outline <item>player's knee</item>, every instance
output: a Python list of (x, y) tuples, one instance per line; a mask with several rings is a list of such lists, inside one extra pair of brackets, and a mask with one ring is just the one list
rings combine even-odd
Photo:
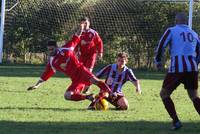
[(71, 100), (71, 95), (72, 97), (73, 93), (74, 92), (68, 91), (66, 93), (65, 91), (64, 98), (67, 100)]
[(160, 92), (160, 96), (162, 100), (169, 97), (170, 96), (170, 92), (169, 94), (166, 89), (162, 88)]
[(118, 107), (116, 108), (119, 110), (127, 110), (129, 107), (128, 100), (124, 97), (123, 97), (119, 99), (117, 103)]

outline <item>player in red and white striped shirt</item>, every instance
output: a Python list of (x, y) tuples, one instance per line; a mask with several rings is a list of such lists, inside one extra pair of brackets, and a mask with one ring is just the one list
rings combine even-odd
[(84, 88), (85, 86), (89, 86), (93, 84), (97, 85), (100, 89), (99, 96), (95, 101), (96, 102), (109, 94), (111, 90), (110, 89), (106, 84), (95, 77), (92, 73), (88, 71), (88, 69), (83, 66), (78, 60), (75, 55), (74, 51), (73, 51), (75, 46), (80, 42), (80, 36), (82, 32), (83, 28), (83, 25), (81, 25), (81, 29), (73, 36), (72, 40), (67, 43), (67, 44), (60, 48), (58, 48), (56, 42), (54, 41), (49, 41), (47, 45), (47, 48), (49, 52), (50, 57), (47, 65), (45, 70), (42, 74), (39, 81), (33, 86), (30, 87), (26, 90), (32, 90), (38, 88), (43, 82), (47, 80), (57, 72), (55, 71), (59, 71), (70, 77), (73, 83), (69, 86), (64, 95), (65, 99), (69, 100), (78, 101), (84, 100), (87, 99), (91, 100), (93, 99), (91, 95), (85, 95), (81, 94), (81, 92)]
[(176, 26), (167, 29), (166, 31), (160, 40), (160, 41), (157, 48), (155, 59), (156, 64), (159, 70), (161, 66), (161, 59), (163, 54), (166, 47), (169, 46), (169, 50), (171, 59), (171, 62), (161, 90), (160, 95), (167, 111), (172, 119), (173, 119), (173, 125), (172, 129), (178, 129), (182, 127), (181, 122), (180, 122), (175, 109), (174, 104), (170, 96), (175, 89), (182, 83), (187, 91), (189, 96), (192, 101), (195, 108), (198, 113), (200, 114), (200, 99), (198, 95), (198, 66), (200, 42), (197, 33), (188, 27), (187, 22), (187, 18), (185, 14), (183, 13), (178, 13), (175, 18), (176, 22)]

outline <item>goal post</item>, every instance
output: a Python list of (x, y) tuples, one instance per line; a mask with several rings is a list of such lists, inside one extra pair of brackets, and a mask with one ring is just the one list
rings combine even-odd
[(193, 0), (189, 0), (189, 15), (188, 24), (191, 29), (192, 29), (192, 24), (193, 10)]
[(18, 5), (19, 1), (20, 0), (17, 0), (17, 1), (13, 6), (6, 10), (6, 0), (2, 0), (1, 3), (1, 17), (0, 32), (0, 65), (2, 62), (3, 56), (3, 52), (4, 38), (4, 33), (5, 19), (5, 14), (7, 10), (8, 12), (12, 10), (14, 7)]
[(0, 63), (2, 63), (3, 55), (3, 39), (4, 29), (5, 15), (5, 8), (6, 0), (2, 0), (1, 3), (1, 18), (0, 33)]

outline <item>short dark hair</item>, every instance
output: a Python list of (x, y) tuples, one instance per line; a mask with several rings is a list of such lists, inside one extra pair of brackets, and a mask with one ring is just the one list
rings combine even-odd
[(53, 46), (57, 47), (57, 42), (54, 40), (50, 40), (47, 42), (47, 46)]
[(187, 16), (185, 12), (178, 12), (175, 17), (175, 20), (177, 24), (187, 24), (187, 20), (188, 20)]
[(82, 21), (90, 21), (88, 17), (84, 17), (80, 19), (80, 23)]
[(129, 55), (128, 54), (124, 52), (121, 52), (117, 54), (117, 57), (120, 58), (125, 58), (127, 62), (128, 60)]

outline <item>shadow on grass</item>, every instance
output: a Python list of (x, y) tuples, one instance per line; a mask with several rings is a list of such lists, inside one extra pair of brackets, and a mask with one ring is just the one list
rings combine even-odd
[[(45, 67), (44, 65), (0, 65), (0, 76), (11, 77), (40, 77), (41, 73), (44, 71)], [(56, 73), (54, 77), (66, 77), (65, 75), (59, 72), (57, 73)]]
[[(36, 107), (0, 107), (0, 111), (7, 110), (23, 110), (21, 111), (28, 110), (42, 110), (40, 111), (44, 110), (55, 111), (59, 112), (74, 111), (88, 111), (87, 108), (85, 108), (79, 109), (81, 108), (77, 109), (77, 108), (74, 109), (70, 107), (71, 108), (48, 108), (50, 107), (46, 108), (42, 107), (38, 107), (34, 106)], [(120, 110), (119, 110), (114, 107), (109, 107), (109, 110), (112, 111), (122, 111)], [(93, 111), (92, 109), (91, 111)]]
[(175, 132), (168, 129), (172, 126), (170, 122), (148, 121), (136, 121), (130, 122), (122, 121), (112, 122), (114, 121), (108, 122), (56, 122), (25, 122), (5, 121), (0, 121), (0, 133), (3, 134), (176, 134), (195, 134), (199, 133), (200, 129), (199, 124), (200, 122), (191, 123), (189, 122), (183, 122), (183, 128)]
[[(0, 65), (0, 76), (11, 77), (40, 77), (41, 73), (44, 71), (45, 66), (39, 65)], [(160, 72), (144, 70), (134, 70), (134, 72), (137, 78), (142, 79), (150, 79), (161, 80), (163, 79), (165, 74), (164, 72)], [(54, 77), (67, 77), (61, 73), (58, 72)], [(98, 70), (100, 69), (96, 69), (94, 70)]]
[(27, 93), (27, 90), (22, 91), (16, 90), (9, 90), (1, 89), (1, 93), (2, 92), (15, 93)]
[(68, 108), (51, 108), (47, 107), (49, 108), (39, 107), (0, 107), (0, 111), (7, 110), (23, 110), (21, 111), (30, 110), (38, 110), (36, 111), (40, 110), (43, 111), (44, 110), (53, 111), (57, 112), (56, 111), (60, 112), (73, 111), (87, 111), (87, 109), (85, 108), (81, 109), (77, 109), (76, 107), (76, 109)]

